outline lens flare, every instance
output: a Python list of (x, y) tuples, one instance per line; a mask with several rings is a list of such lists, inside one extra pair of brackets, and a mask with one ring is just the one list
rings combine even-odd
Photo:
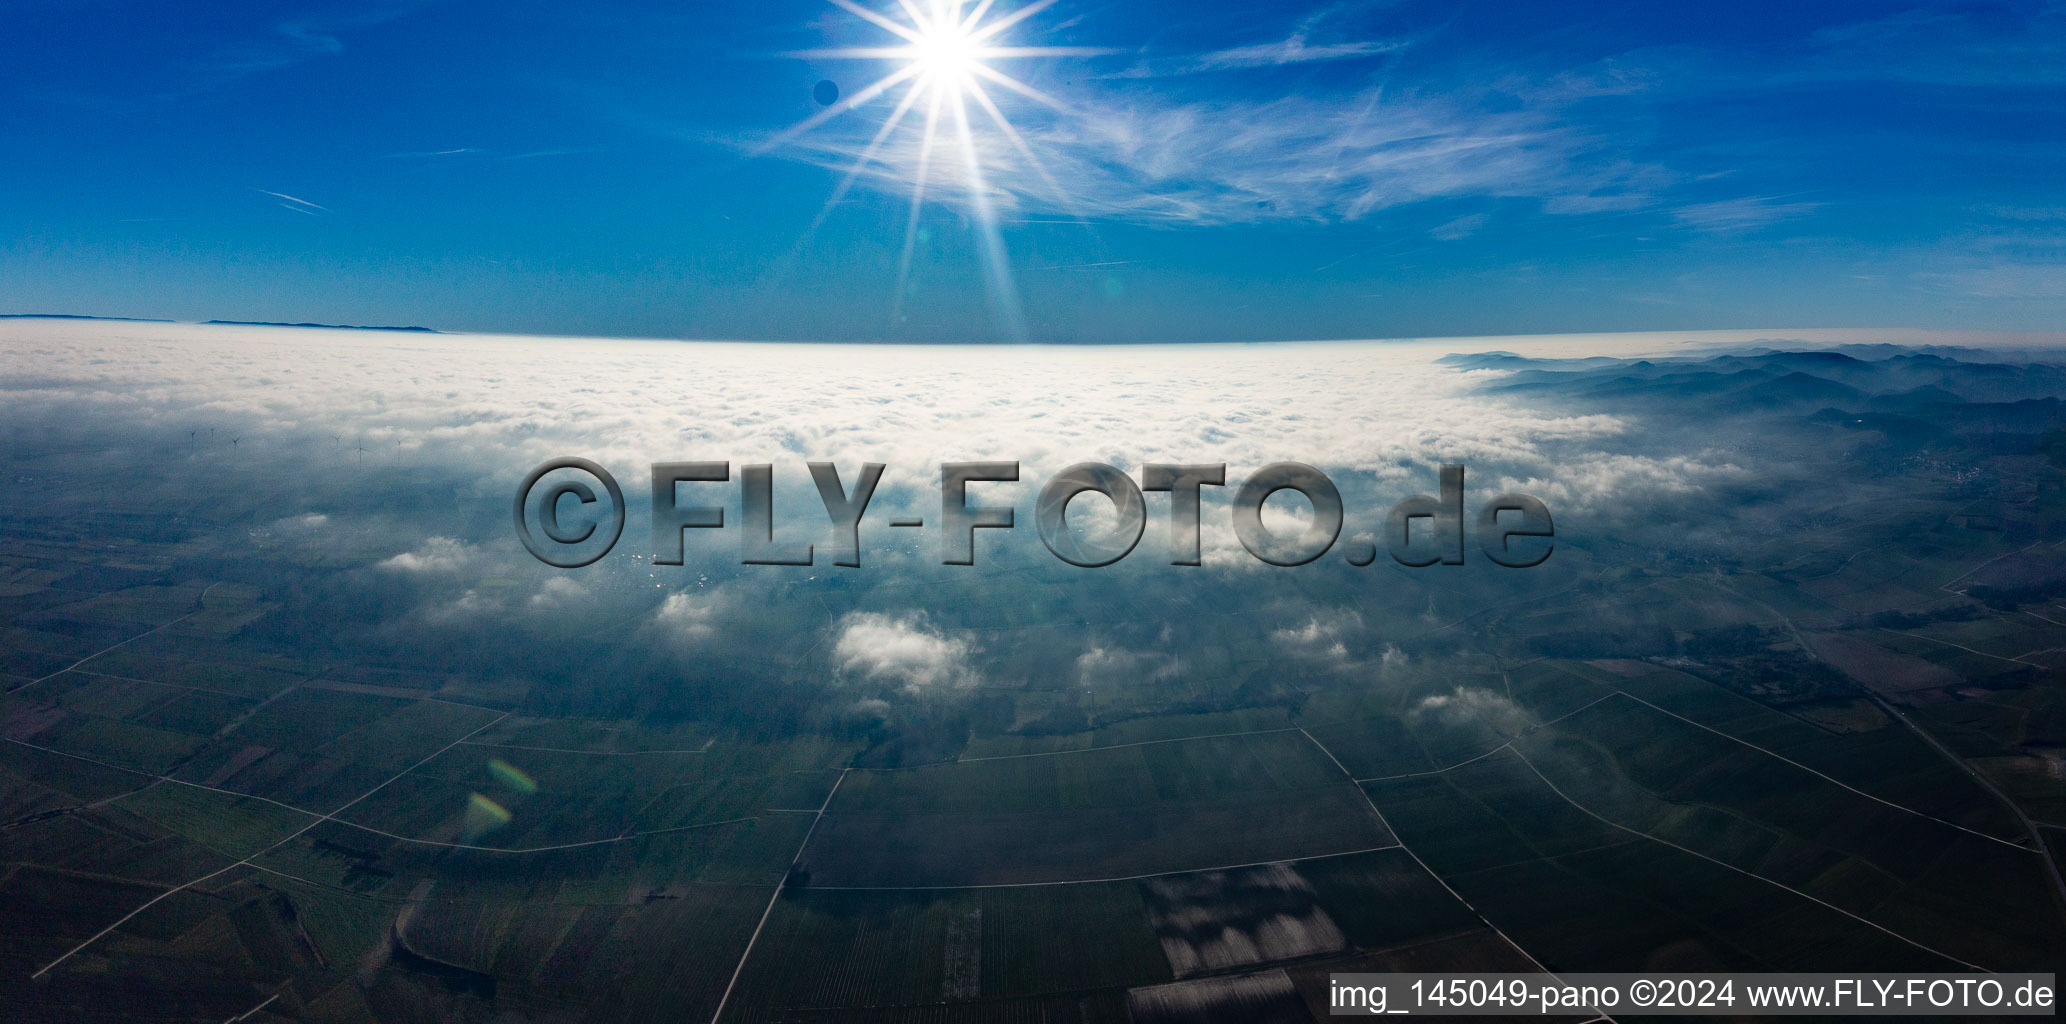
[(529, 774), (501, 759), (497, 758), (488, 760), (486, 767), (490, 774), (501, 784), (519, 793), (528, 795), (537, 792), (537, 783)]
[(475, 792), (470, 794), (463, 824), (464, 832), (469, 836), (479, 836), (509, 823), (513, 816), (509, 810), (483, 794)]

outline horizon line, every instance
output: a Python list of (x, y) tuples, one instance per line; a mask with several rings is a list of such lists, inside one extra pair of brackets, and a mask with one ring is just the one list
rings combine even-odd
[[(1748, 343), (1761, 340), (1894, 345), (1947, 344), (1946, 339), (2009, 341), (2041, 347), (2066, 346), (2066, 330), (2040, 331), (1975, 328), (1932, 328), (1898, 325), (1853, 325), (1810, 327), (1661, 328), (1500, 333), (1463, 332), (1335, 337), (1220, 339), (1214, 340), (1146, 339), (1123, 341), (1017, 341), (998, 339), (935, 340), (870, 338), (822, 339), (786, 337), (695, 337), (680, 335), (625, 335), (449, 329), (417, 325), (376, 325), (211, 318), (204, 320), (70, 313), (0, 313), (0, 320), (52, 320), (78, 322), (154, 323), (175, 325), (434, 334), (455, 337), (492, 337), (727, 344), (948, 347), (1035, 347), (1076, 348), (1403, 343), (1503, 339), (1628, 338), (1659, 335), (1696, 336), (1730, 335)], [(1839, 338), (1835, 335), (1892, 334), (1894, 338)]]

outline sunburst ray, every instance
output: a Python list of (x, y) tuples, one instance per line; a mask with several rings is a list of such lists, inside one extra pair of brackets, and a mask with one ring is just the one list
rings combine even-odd
[[(1009, 173), (1015, 163), (1040, 184), (1035, 188), (1080, 222), (1081, 216), (1065, 190), (983, 81), (1059, 112), (1071, 113), (1066, 104), (1027, 82), (989, 66), (991, 61), (1026, 61), (1099, 56), (1115, 52), (1105, 48), (1016, 44), (1003, 39), (1004, 34), (1054, 5), (1057, 0), (1035, 0), (999, 15), (996, 0), (895, 0), (892, 8), (864, 7), (865, 0), (829, 0), (832, 4), (896, 37), (889, 45), (847, 46), (798, 51), (795, 57), (897, 61), (901, 67), (770, 139), (764, 149), (787, 143), (834, 118), (873, 102), (902, 83), (909, 83), (888, 116), (853, 159), (813, 226), (814, 230), (875, 162), (893, 167), (882, 155), (921, 98), (927, 100), (892, 304), (892, 323), (901, 321), (924, 205), (933, 186), (933, 153), (945, 117), (950, 117), (961, 157), (957, 185), (963, 191), (976, 226), (986, 291), (1003, 328), (1014, 338), (1024, 337), (1023, 317), (997, 212), (998, 199), (1012, 200), (1018, 194)], [(989, 168), (969, 106), (980, 106), (994, 135), (1001, 135), (1014, 159)]]
[(888, 118), (853, 163), (813, 223), (813, 229), (822, 224), (823, 220), (851, 189), (858, 177), (879, 151), (885, 141), (894, 131), (924, 90), (921, 83), (913, 82)]
[(897, 272), (891, 315), (892, 325), (901, 322), (903, 300), (907, 289), (932, 152), (943, 93), (932, 91), (917, 163), (911, 200)]

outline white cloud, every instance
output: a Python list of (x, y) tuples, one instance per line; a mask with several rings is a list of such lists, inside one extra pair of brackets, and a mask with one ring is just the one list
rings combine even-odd
[(1943, 241), (1922, 262), (1931, 269), (1915, 274), (1916, 279), (1933, 288), (1964, 297), (1991, 300), (2066, 300), (2066, 231), (2048, 221), (2066, 218), (2066, 208), (1998, 208), (1991, 213), (2008, 224), (2005, 228)]
[(1172, 57), (1143, 57), (1116, 78), (1158, 78), (1227, 71), (1236, 71), (1367, 58), (1398, 51), (1410, 45), (1407, 39), (1370, 39), (1336, 38), (1329, 41), (1313, 42), (1315, 35), (1340, 35), (1325, 29), (1343, 13), (1340, 4), (1321, 9), (1302, 18), (1285, 38)]
[(428, 539), (416, 550), (395, 555), (381, 562), (379, 566), (392, 570), (420, 573), (455, 573), (470, 566), (479, 554), (475, 546), (450, 537), (435, 536)]
[(1815, 202), (1777, 202), (1775, 197), (1745, 197), (1734, 199), (1681, 206), (1671, 212), (1682, 223), (1697, 230), (1720, 234), (1743, 233), (1786, 220), (1807, 216), (1822, 205)]
[(1835, 80), (1915, 82), (1963, 87), (2036, 87), (2066, 83), (2066, 6), (2055, 2), (2000, 8), (1981, 6), (1904, 9), (1883, 18), (1822, 29), (1812, 37), (1817, 52), (1789, 76), (1813, 80)]
[(1449, 241), (1457, 240), (1471, 235), (1481, 228), (1489, 219), (1487, 214), (1479, 213), (1457, 218), (1429, 230), (1429, 234), (1438, 240)]
[(1408, 655), (1395, 644), (1388, 643), (1383, 646), (1380, 656), (1380, 667), (1385, 670), (1405, 667), (1409, 660)]
[[(1103, 460), (1134, 474), (1144, 462), (1226, 463), (1228, 485), (1203, 489), (1202, 570), (1168, 566), (1168, 497), (1150, 493), (1147, 531), (1127, 562), (1076, 584), (1155, 602), (1160, 584), (1245, 585), (1266, 573), (1294, 586), (1315, 571), (1268, 567), (1239, 548), (1227, 508), (1239, 484), (1268, 462), (1300, 460), (1328, 472), (1346, 501), (1345, 539), (1378, 535), (1393, 501), (1437, 489), (1435, 464), (1467, 464), (1466, 514), (1503, 489), (1544, 499), (1567, 538), (1610, 535), (1657, 503), (1752, 485), (1779, 464), (1756, 448), (1708, 449), (1714, 438), (1675, 423), (1546, 408), (1481, 390), (1499, 375), (1457, 372), (1433, 361), (1447, 352), (1510, 349), (1543, 356), (1649, 354), (1695, 344), (1752, 344), (1763, 333), (1197, 346), (837, 346), (482, 337), (24, 320), (0, 322), (0, 380), (10, 416), (58, 431), (76, 424), (178, 449), (193, 481), (207, 469), (290, 483), (312, 514), (258, 523), (273, 535), (263, 548), (312, 566), (373, 565), (372, 572), (341, 574), (390, 596), (396, 629), (444, 624), (537, 633), (596, 632), (628, 621), (652, 653), (779, 645), (782, 664), (845, 681), (841, 702), (973, 685), (991, 658), (1030, 634), (980, 632), (998, 616), (932, 604), (935, 618), (879, 610), (825, 622), (828, 573), (852, 573), (905, 609), (956, 591), (927, 581), (992, 581), (999, 562), (1054, 567), (1032, 529), (1031, 506), (1042, 482), (1068, 463)], [(739, 463), (775, 463), (777, 530), (811, 544), (824, 516), (802, 461), (831, 459), (850, 485), (864, 460), (888, 465), (862, 529), (864, 568), (832, 570), (826, 545), (816, 568), (739, 567), (736, 533), (693, 537), (689, 566), (651, 565), (642, 474), (652, 462), (721, 457), (734, 462), (733, 483), (694, 485), (694, 500), (726, 503), (736, 530)], [(632, 507), (623, 541), (602, 564), (563, 573), (537, 565), (509, 532), (511, 489), (540, 460), (570, 453), (592, 458), (615, 473)], [(1440, 604), (1375, 578), (1356, 609), (1367, 618), (1316, 616), (1308, 605), (1226, 625), (1228, 648), (1263, 648), (1308, 672), (1374, 675), (1404, 656), (1381, 650), (1387, 629)], [(1126, 633), (1093, 635), (1037, 598), (1024, 616), (1057, 626), (1041, 663), (1088, 687), (1127, 673), (1153, 678), (1212, 667), (1214, 654), (1161, 655), (1179, 644)], [(948, 571), (938, 565), (939, 463), (1017, 459), (1021, 481), (976, 485), (971, 501), (1018, 508), (1015, 530), (981, 532), (981, 567)], [(2002, 346), (2004, 339), (1870, 331), (1788, 334), (1800, 348), (1865, 340)], [(923, 515), (930, 532), (890, 530), (888, 518)], [(1182, 612), (1182, 629), (1222, 628)], [(360, 435), (377, 457), (352, 452)]]
[(969, 662), (974, 646), (965, 639), (947, 636), (930, 626), (922, 612), (895, 616), (880, 613), (856, 612), (845, 615), (836, 628), (839, 635), (832, 656), (838, 671), (867, 680), (893, 684), (913, 693), (948, 686), (968, 686), (977, 681)]
[[(1296, 95), (1273, 100), (1202, 101), (1180, 105), (1137, 95), (1126, 97), (1075, 120), (1057, 119), (1029, 131), (1056, 179), (1069, 182), (1068, 202), (1092, 215), (1153, 222), (1234, 223), (1281, 220), (1356, 221), (1387, 208), (1439, 198), (1474, 197), (1552, 198), (1586, 196), (1633, 181), (1638, 169), (1583, 164), (1578, 156), (1596, 143), (1532, 109), (1472, 113), (1445, 97), (1371, 93), (1333, 100)], [(1065, 213), (1031, 183), (1000, 198), (1035, 211)], [(988, 179), (1005, 187), (1025, 177), (1011, 165), (1012, 151), (996, 150)], [(899, 183), (908, 179), (899, 168), (893, 175)]]
[(529, 602), (536, 609), (557, 609), (572, 605), (589, 596), (587, 590), (571, 578), (563, 576), (554, 576), (548, 578), (532, 596)]
[[(1251, 92), (1239, 98), (1103, 79), (1094, 94), (1080, 88), (1064, 96), (1067, 114), (1024, 103), (1007, 112), (1041, 165), (1029, 163), (1016, 145), (991, 130), (975, 139), (982, 186), (994, 206), (1008, 214), (1084, 216), (1139, 222), (1217, 224), (1292, 220), (1353, 222), (1388, 208), (1444, 197), (1511, 197), (1535, 199), (1550, 213), (1572, 214), (1645, 205), (1672, 175), (1619, 151), (1605, 133), (1586, 130), (1567, 115), (1572, 105), (1641, 89), (1642, 75), (1603, 73), (1554, 77), (1539, 85), (1516, 81), (1445, 88), (1369, 87), (1345, 91)], [(877, 144), (875, 118), (839, 118), (785, 142), (778, 152), (846, 172), (867, 152), (859, 180), (906, 195), (924, 150), (922, 129), (905, 125)], [(1208, 54), (1180, 66), (1139, 65), (1128, 77), (1249, 68), (1371, 55), (1393, 45), (1366, 41), (1315, 45), (1298, 37)], [(929, 162), (929, 196), (941, 202), (968, 202), (978, 185), (961, 160)]]
[[(1443, 30), (1433, 24), (1402, 30), (1397, 12), (1386, 12), (1382, 36), (1347, 6), (1335, 4), (1305, 18), (1282, 37), (1195, 53), (1141, 56), (1121, 70), (1093, 65), (1035, 80), (1070, 111), (1059, 116), (997, 88), (998, 99), (1067, 194), (1064, 202), (1004, 137), (979, 137), (979, 161), (992, 204), (1008, 211), (1160, 223), (1232, 223), (1283, 220), (1351, 221), (1422, 199), (1466, 196), (1532, 199), (1552, 216), (1625, 211), (1672, 203), (1669, 215), (1698, 232), (1743, 233), (1809, 215), (1819, 204), (1768, 196), (1688, 203), (1671, 195), (1675, 186), (1732, 172), (1711, 164), (1743, 155), (1656, 145), (1660, 125), (1685, 117), (1693, 101), (1736, 103), (1745, 88), (1821, 88), (1825, 82), (1907, 81), (1939, 86), (2028, 89), (2066, 77), (2066, 5), (2051, 3), (2016, 12), (1928, 10), (1824, 29), (1784, 53), (1690, 44), (1657, 45), (1557, 63), (1555, 46), (1531, 55), (1480, 53), (1458, 62), (1453, 38), (1371, 73), (1271, 75), (1269, 69), (1368, 59), (1420, 46)], [(882, 116), (872, 111), (823, 124), (782, 152), (844, 170), (868, 147)], [(921, 131), (894, 132), (861, 177), (903, 194), (914, 177)], [(929, 188), (935, 200), (968, 203), (972, 184), (961, 167), (934, 161)]]
[(1358, 40), (1313, 44), (1303, 31), (1279, 41), (1235, 47), (1204, 53), (1183, 62), (1172, 73), (1193, 73), (1260, 68), (1364, 58), (1394, 52), (1407, 45), (1398, 40)]
[[(60, 420), (133, 423), (191, 448), (197, 462), (231, 458), (225, 438), (244, 435), (258, 458), (285, 452), (319, 469), (340, 489), (394, 477), (394, 466), (447, 475), (459, 500), (492, 509), (527, 469), (550, 457), (579, 452), (616, 472), (635, 516), (612, 560), (638, 550), (642, 466), (709, 453), (735, 462), (774, 462), (779, 528), (806, 543), (822, 516), (802, 460), (833, 459), (850, 481), (864, 460), (889, 466), (862, 530), (867, 565), (890, 562), (888, 517), (937, 512), (940, 461), (1002, 459), (1021, 462), (1021, 483), (979, 485), (971, 494), (1027, 509), (1041, 481), (1068, 464), (1095, 459), (1132, 471), (1145, 462), (1225, 462), (1229, 486), (1204, 489), (1202, 543), (1206, 566), (1246, 570), (1261, 566), (1235, 542), (1226, 509), (1234, 488), (1260, 466), (1287, 459), (1311, 463), (1333, 477), (1350, 509), (1344, 536), (1377, 531), (1392, 500), (1435, 490), (1434, 464), (1464, 462), (1472, 496), (1493, 485), (1537, 494), (1561, 517), (1615, 495), (1692, 492), (1745, 472), (1719, 457), (1644, 454), (1628, 420), (1611, 415), (1552, 412), (1478, 392), (1494, 374), (1459, 374), (1432, 361), (1449, 351), (1513, 347), (1507, 339), (1234, 346), (986, 347), (808, 346), (455, 336), (0, 320), (0, 380), (15, 411)], [(528, 564), (508, 535), (483, 548), (441, 535), (380, 563), (388, 572), (453, 573)], [(1629, 354), (1673, 347), (1679, 335), (1529, 341), (1531, 354)], [(330, 512), (318, 534), (358, 549), (383, 535), (372, 520)], [(1168, 535), (1159, 496), (1150, 496), (1151, 523), (1130, 562), (1164, 558)], [(790, 370), (800, 358), (837, 371), (835, 388), (799, 388)], [(694, 570), (654, 566), (652, 583), (674, 589), (691, 580)], [(980, 544), (1036, 544), (1024, 513), (1019, 528)], [(734, 504), (737, 485), (709, 484), (697, 494)], [(567, 391), (564, 374), (578, 351), (583, 388)], [(705, 396), (692, 410), (677, 399), (690, 391)]]
[(1303, 659), (1341, 664), (1350, 660), (1345, 640), (1363, 631), (1361, 616), (1350, 610), (1328, 610), (1313, 614), (1301, 625), (1276, 629), (1271, 634), (1272, 641), (1288, 653)]
[(2066, 261), (2043, 262), (2035, 261), (2003, 260), (1991, 263), (1973, 263), (1955, 270), (1917, 275), (1920, 280), (1941, 286), (1966, 297), (1994, 300), (2066, 300)]
[(1094, 643), (1078, 656), (1075, 665), (1079, 685), (1087, 688), (1107, 689), (1122, 685), (1160, 682), (1177, 676), (1183, 669), (1183, 663), (1175, 657), (1157, 652), (1134, 651)]
[(1499, 491), (1517, 491), (1533, 495), (1558, 512), (1593, 512), (1630, 507), (1652, 498), (1696, 494), (1716, 484), (1744, 481), (1752, 476), (1751, 472), (1721, 457), (1705, 454), (1662, 456), (1649, 456), (1583, 451), (1555, 461), (1544, 476), (1521, 478), (1509, 476), (1498, 481)]
[(679, 640), (698, 641), (714, 636), (724, 601), (715, 591), (703, 590), (696, 592), (680, 591), (669, 595), (653, 613), (654, 621), (669, 635)]
[(1456, 727), (1484, 725), (1504, 735), (1515, 735), (1533, 725), (1528, 713), (1505, 696), (1483, 689), (1458, 686), (1449, 694), (1432, 696), (1422, 699), (1408, 715), (1415, 721), (1431, 719), (1445, 725)]

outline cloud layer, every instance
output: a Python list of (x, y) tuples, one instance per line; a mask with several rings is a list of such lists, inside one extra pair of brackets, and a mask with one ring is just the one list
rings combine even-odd
[[(250, 527), (208, 528), (196, 572), (219, 573), (233, 562), (308, 609), (344, 661), (362, 644), (441, 661), (449, 671), (560, 679), (551, 692), (642, 707), (731, 700), (765, 716), (770, 701), (834, 700), (858, 720), (980, 692), (1161, 693), (1164, 700), (1202, 700), (1245, 681), (1354, 676), (1381, 680), (1409, 663), (1400, 639), (1460, 621), (1486, 602), (1568, 584), (1588, 570), (1589, 543), (1634, 543), (1645, 523), (1689, 502), (1782, 483), (1793, 469), (1758, 461), (1754, 449), (1717, 450), (1703, 425), (1492, 397), (1484, 389), (1507, 371), (1459, 371), (1436, 361), (1443, 353), (1521, 347), (1541, 356), (1658, 353), (1695, 341), (1747, 343), (1757, 335), (1104, 348), (779, 345), (537, 338), (22, 320), (0, 322), (0, 423), (23, 451), (83, 453), (25, 464), (13, 514), (66, 520), (99, 513), (97, 481), (124, 480), (124, 500), (163, 519)], [(1227, 503), (1247, 474), (1276, 461), (1304, 461), (1331, 475), (1346, 503), (1345, 543), (1371, 544), (1392, 501), (1434, 489), (1437, 464), (1466, 464), (1468, 508), (1498, 489), (1534, 492), (1555, 510), (1560, 552), (1541, 572), (1414, 573), (1384, 564), (1354, 571), (1337, 555), (1300, 570), (1266, 567), (1234, 538)], [(1147, 462), (1226, 463), (1229, 484), (1203, 493), (1201, 569), (1170, 566), (1168, 497), (1148, 495), (1148, 526), (1135, 553), (1109, 570), (1076, 570), (1046, 554), (1031, 526), (1039, 485), (1069, 463), (1106, 461), (1131, 473)], [(510, 495), (531, 467), (562, 454), (589, 457), (617, 474), (629, 504), (623, 538), (609, 557), (583, 570), (551, 570), (527, 556), (510, 530)], [(647, 466), (694, 459), (731, 462), (732, 482), (687, 485), (683, 501), (723, 505), (730, 530), (690, 532), (686, 566), (654, 564), (647, 515)], [(1017, 460), (1021, 480), (972, 485), (970, 503), (1020, 509), (1016, 530), (979, 532), (977, 569), (941, 566), (939, 464)], [(887, 464), (862, 526), (863, 568), (831, 567), (832, 537), (804, 461), (833, 460), (850, 486), (864, 461)], [(741, 566), (740, 466), (773, 463), (777, 539), (819, 545), (814, 567)], [(899, 516), (925, 517), (924, 532), (888, 527)]]

